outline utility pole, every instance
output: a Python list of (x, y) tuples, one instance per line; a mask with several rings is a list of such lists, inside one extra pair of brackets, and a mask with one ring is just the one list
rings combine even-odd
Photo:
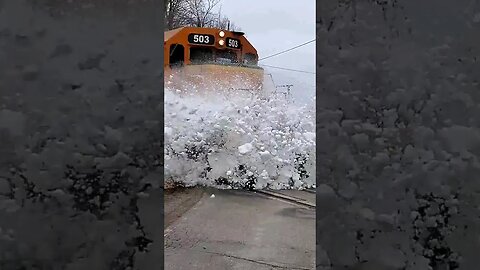
[(285, 93), (281, 93), (284, 94), (287, 99), (291, 94), (291, 89), (293, 86), (293, 84), (284, 84), (286, 85), (281, 85), (275, 86), (276, 89), (281, 88), (287, 88), (287, 92)]
[(220, 5), (218, 16), (218, 22), (217, 24), (218, 28), (221, 28), (221, 17), (222, 19), (221, 15), (222, 9), (222, 5)]

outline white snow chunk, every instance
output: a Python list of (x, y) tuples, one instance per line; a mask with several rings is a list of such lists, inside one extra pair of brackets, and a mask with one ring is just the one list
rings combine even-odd
[(310, 141), (315, 141), (316, 134), (313, 132), (307, 132), (303, 134), (306, 139)]
[(165, 136), (171, 136), (173, 131), (171, 127), (164, 127), (164, 132)]
[(245, 144), (244, 144), (238, 147), (238, 149), (241, 155), (242, 154), (246, 154), (252, 151), (253, 149), (253, 145), (251, 143), (247, 143)]
[(215, 198), (215, 195), (213, 194), (209, 197), (211, 198)]

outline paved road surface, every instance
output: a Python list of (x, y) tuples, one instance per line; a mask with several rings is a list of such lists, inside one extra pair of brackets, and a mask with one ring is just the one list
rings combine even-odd
[[(202, 269), (209, 270), (236, 269), (241, 270), (294, 269), (314, 269), (315, 263), (315, 210), (278, 199), (251, 192), (227, 190), (207, 190), (201, 200), (165, 230), (165, 270), (184, 270)], [(313, 194), (303, 195), (297, 192), (291, 192), (304, 199), (311, 200)], [(289, 191), (281, 193), (289, 196)], [(209, 196), (215, 194), (214, 199)]]
[(164, 193), (164, 223), (165, 227), (168, 227), (199, 201), (202, 197), (204, 193), (204, 190), (197, 188), (183, 188), (185, 189), (166, 190)]

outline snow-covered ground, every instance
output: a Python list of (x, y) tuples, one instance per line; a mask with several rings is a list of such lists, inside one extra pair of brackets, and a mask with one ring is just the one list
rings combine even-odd
[(203, 185), (225, 188), (250, 188), (261, 189), (266, 187), (276, 189), (292, 188), (299, 189), (315, 187), (315, 109), (313, 99), (310, 104), (301, 106), (293, 104), (284, 98), (276, 96), (265, 97), (235, 94), (224, 95), (219, 91), (212, 95), (178, 95), (173, 89), (165, 88), (165, 178), (188, 186)]

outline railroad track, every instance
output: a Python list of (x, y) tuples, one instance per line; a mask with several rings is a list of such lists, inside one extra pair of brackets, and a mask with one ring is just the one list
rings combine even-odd
[[(303, 198), (300, 197), (298, 193), (294, 195), (286, 194), (280, 191), (270, 190), (256, 190), (255, 192), (263, 195), (267, 197), (273, 198), (289, 202), (298, 205), (312, 209), (315, 209), (316, 206), (314, 202), (309, 201)], [(305, 190), (303, 191), (295, 191), (298, 192), (315, 193), (315, 190)]]

